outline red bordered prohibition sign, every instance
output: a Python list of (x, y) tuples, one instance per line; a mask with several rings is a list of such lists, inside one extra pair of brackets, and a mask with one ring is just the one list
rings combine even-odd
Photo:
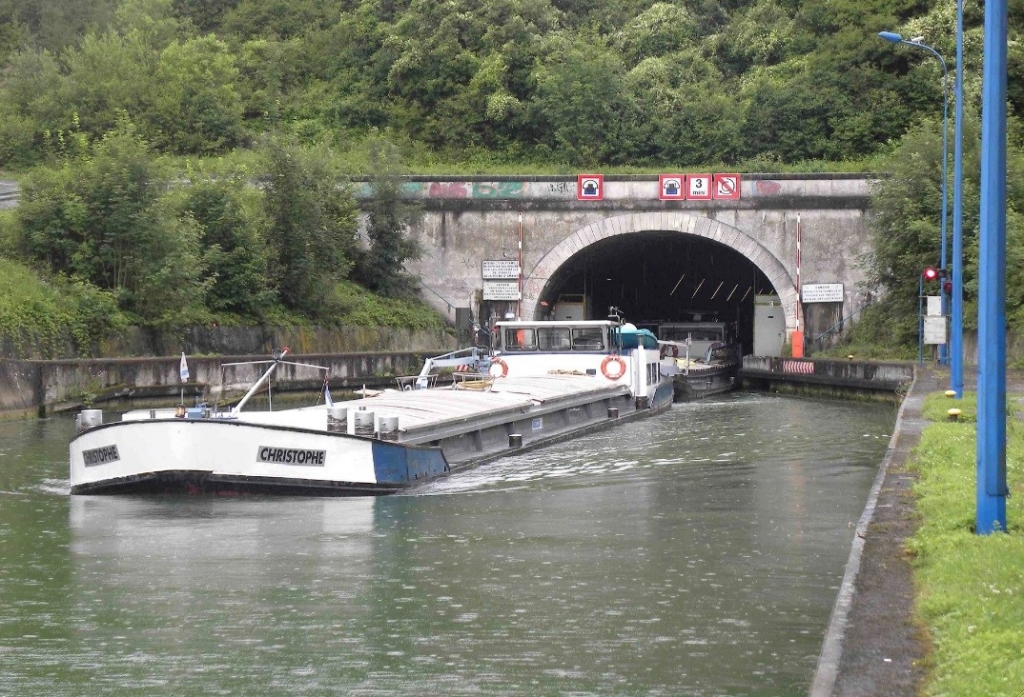
[(737, 174), (716, 173), (714, 176), (713, 193), (715, 199), (740, 199), (740, 186), (741, 176)]

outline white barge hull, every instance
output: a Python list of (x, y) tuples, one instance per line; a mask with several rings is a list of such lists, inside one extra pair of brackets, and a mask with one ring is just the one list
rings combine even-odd
[(346, 434), (218, 419), (172, 419), (122, 421), (94, 428), (79, 435), (70, 445), (71, 483), (72, 493), (109, 493), (133, 491), (274, 490), (284, 492), (386, 494), (449, 471), (440, 448), (417, 447)]
[(377, 417), (396, 417), (400, 428), (386, 440), (381, 432), (365, 435), (328, 431), (328, 410), (324, 406), (273, 412), (242, 413), (238, 418), (176, 418), (166, 413), (137, 412), (126, 415), (122, 421), (95, 426), (78, 434), (70, 443), (70, 474), (72, 494), (237, 491), (344, 495), (391, 493), (494, 458), (599, 429), (667, 408), (672, 402), (672, 382), (665, 379), (650, 399), (638, 403), (623, 385), (611, 385), (578, 375), (507, 380), (491, 392), (439, 389), (386, 393), (378, 397), (335, 404), (347, 408), (350, 420), (360, 411), (372, 410)]

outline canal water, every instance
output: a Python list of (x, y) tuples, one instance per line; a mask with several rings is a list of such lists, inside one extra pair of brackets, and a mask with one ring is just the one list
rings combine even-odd
[(501, 460), (402, 495), (377, 498), (69, 497), (66, 445), (74, 430), (70, 418), (0, 424), (0, 695), (634, 695), (806, 695), (854, 533), (894, 422), (895, 407), (737, 393), (715, 401), (675, 405), (670, 412), (561, 445)]

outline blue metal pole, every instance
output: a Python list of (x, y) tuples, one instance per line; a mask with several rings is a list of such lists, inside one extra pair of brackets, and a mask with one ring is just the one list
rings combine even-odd
[[(946, 213), (949, 209), (949, 198), (947, 192), (949, 188), (949, 167), (948, 163), (949, 151), (948, 138), (949, 134), (949, 72), (946, 68), (946, 62), (933, 48), (932, 52), (942, 65), (942, 249), (939, 255), (939, 268), (946, 269)], [(945, 344), (939, 344), (939, 364), (945, 365), (950, 361), (946, 347), (949, 341), (948, 336)], [(939, 300), (943, 322), (949, 313), (949, 309), (946, 305), (946, 294), (939, 288)]]
[(1006, 95), (1007, 79), (1007, 0), (989, 0), (985, 3), (980, 196), (979, 313), (979, 378), (977, 434), (976, 533), (985, 534), (1006, 529), (1006, 407), (1005, 286)]
[[(942, 56), (932, 47), (917, 41), (900, 40), (902, 43), (920, 48), (929, 52), (939, 61), (943, 71), (943, 95), (944, 99), (943, 118), (943, 137), (942, 180), (941, 193), (942, 199), (941, 222), (940, 268), (945, 270), (947, 265), (947, 229), (948, 189), (948, 106), (949, 100), (948, 77), (948, 68)], [(939, 344), (938, 351), (939, 364), (945, 365), (948, 363), (947, 352), (947, 343)], [(947, 301), (945, 295), (940, 288), (940, 295), (941, 313), (944, 318), (948, 315)]]
[(952, 331), (950, 349), (951, 383), (950, 387), (958, 400), (963, 397), (963, 251), (962, 247), (963, 149), (963, 139), (962, 126), (964, 115), (963, 75), (965, 70), (963, 54), (963, 0), (957, 0), (957, 18), (955, 96), (954, 173), (953, 247), (951, 264), (952, 298)]
[(919, 322), (918, 320), (919, 330), (918, 362), (919, 366), (923, 365), (923, 324), (924, 320), (923, 313), (923, 274), (919, 274), (919, 294), (918, 298)]

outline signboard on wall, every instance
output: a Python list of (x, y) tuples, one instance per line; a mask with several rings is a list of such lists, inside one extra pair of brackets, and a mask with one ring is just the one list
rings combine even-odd
[(923, 323), (924, 329), (923, 343), (927, 345), (942, 345), (946, 344), (947, 338), (947, 326), (946, 317), (942, 316), (926, 316)]
[(804, 284), (801, 288), (802, 303), (840, 303), (844, 301), (844, 285), (840, 283), (838, 284)]
[(687, 199), (692, 200), (710, 200), (712, 197), (712, 178), (710, 174), (690, 174), (686, 176)]
[(503, 259), (499, 260), (482, 260), (482, 278), (487, 279), (518, 279), (520, 274), (520, 268), (518, 260), (511, 259)]
[(520, 300), (519, 286), (517, 281), (509, 281), (485, 280), (483, 290), (483, 300), (516, 301)]
[(604, 194), (604, 177), (600, 174), (578, 174), (577, 193), (577, 200), (603, 200)]
[(685, 182), (685, 175), (681, 174), (661, 174), (659, 177), (659, 200), (684, 200), (686, 195)]
[(717, 173), (713, 175), (713, 194), (715, 199), (735, 200), (740, 198), (740, 174), (729, 174)]

